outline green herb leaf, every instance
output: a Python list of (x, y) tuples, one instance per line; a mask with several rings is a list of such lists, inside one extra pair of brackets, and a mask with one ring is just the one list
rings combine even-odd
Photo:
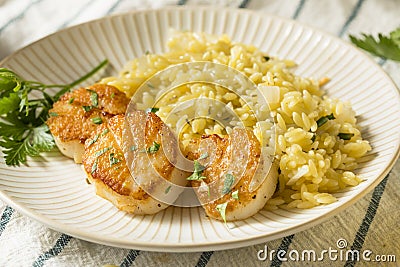
[(147, 150), (147, 152), (151, 154), (155, 153), (159, 150), (160, 146), (161, 145), (156, 142), (154, 140), (152, 146), (150, 146)]
[(316, 139), (316, 135), (315, 132), (311, 138), (311, 140), (313, 143)]
[(101, 134), (101, 136), (105, 136), (108, 132), (109, 134), (109, 130), (107, 127)]
[(172, 186), (171, 185), (166, 188), (164, 193), (167, 194), (168, 194)]
[(160, 110), (158, 109), (160, 108), (158, 108), (152, 107), (154, 108), (150, 108), (146, 109), (146, 113), (151, 113), (149, 112), (154, 113), (155, 113)]
[(17, 93), (10, 93), (9, 96), (1, 98), (0, 101), (0, 115), (6, 114), (7, 113), (11, 111), (16, 111), (14, 110), (18, 109), (20, 103), (20, 99)]
[(102, 117), (95, 117), (91, 119), (94, 124), (102, 124), (103, 122), (101, 118)]
[(332, 120), (336, 118), (334, 116), (333, 113), (330, 114), (326, 116), (329, 120)]
[(97, 157), (99, 157), (111, 149), (113, 147), (106, 147), (96, 152), (95, 155)]
[(68, 103), (71, 104), (73, 103), (75, 98), (73, 97), (69, 99)]
[(206, 152), (202, 154), (201, 154), (199, 158), (197, 159), (199, 160), (207, 158), (209, 156), (207, 152)]
[(224, 195), (230, 192), (231, 190), (232, 185), (234, 184), (235, 178), (232, 174), (227, 173), (225, 176), (224, 185), (223, 184), (222, 194), (224, 194)]
[(220, 213), (221, 217), (223, 220), (226, 226), (227, 226), (226, 215), (226, 210), (228, 203), (229, 202), (224, 202), (226, 203), (219, 204), (216, 206), (216, 210)]
[(112, 100), (115, 96), (115, 93), (113, 92), (110, 97)]
[(390, 36), (385, 36), (379, 33), (376, 39), (373, 35), (362, 34), (362, 38), (357, 38), (351, 35), (349, 37), (352, 43), (359, 47), (369, 52), (374, 55), (387, 59), (395, 60), (396, 61), (400, 61), (400, 37), (399, 39), (400, 33), (400, 27), (390, 33)]
[(33, 129), (31, 139), (32, 144), (39, 154), (41, 152), (45, 152), (49, 151), (55, 147), (55, 143), (53, 138), (51, 134), (49, 133), (49, 129), (47, 125), (44, 124), (40, 126)]
[(93, 107), (91, 106), (82, 106), (82, 108), (83, 108), (85, 112), (87, 112), (91, 110), (92, 110)]
[(97, 159), (96, 159), (92, 166), (91, 171), (92, 176), (97, 169), (98, 164)]
[(340, 139), (346, 140), (350, 140), (354, 135), (353, 133), (339, 133), (338, 136)]
[(133, 145), (130, 147), (130, 148), (131, 151), (135, 151), (139, 148), (137, 146)]
[[(87, 74), (72, 83), (64, 85), (50, 84), (52, 85), (46, 85), (40, 82), (24, 80), (11, 70), (4, 68), (0, 68), (0, 114), (1, 118), (0, 127), (0, 146), (3, 147), (3, 152), (7, 165), (19, 166), (21, 163), (25, 163), (28, 156), (36, 156), (43, 152), (49, 151), (55, 147), (54, 141), (45, 122), (51, 116), (56, 116), (56, 113), (48, 112), (54, 102), (58, 100), (60, 96), (91, 76), (106, 65), (109, 61), (105, 60)], [(31, 99), (31, 92), (36, 91), (42, 98)], [(51, 95), (46, 92), (47, 89), (57, 90), (56, 95)], [(74, 101), (70, 99), (69, 102)]]
[(0, 145), (4, 148), (3, 152), (5, 156), (6, 163), (7, 165), (18, 166), (22, 163), (26, 163), (27, 156), (37, 156), (39, 153), (49, 151), (55, 146), (54, 141), (52, 135), (48, 133), (48, 129), (46, 125), (44, 125), (28, 130), (28, 134), (23, 139), (17, 140), (7, 137), (3, 136), (3, 140), (0, 141)]
[(205, 166), (201, 165), (197, 160), (194, 160), (194, 172), (203, 172), (201, 171), (205, 170)]
[(331, 120), (335, 119), (334, 114), (333, 116), (333, 112), (332, 114), (325, 116), (324, 116), (320, 118), (316, 121), (318, 127), (320, 127), (330, 120)]
[(52, 117), (57, 117), (58, 115), (58, 113), (54, 112), (49, 112), (49, 116)]
[(87, 89), (90, 93), (90, 97), (92, 105), (92, 107), (98, 107), (98, 95), (95, 91), (88, 89)]
[(110, 152), (109, 157), (110, 166), (112, 166), (120, 162), (121, 160), (115, 157), (115, 153), (111, 153)]
[(11, 70), (4, 68), (0, 68), (0, 87), (3, 91), (7, 91), (9, 94), (11, 90), (12, 91), (17, 92), (21, 89), (23, 82), (21, 78)]
[(3, 141), (0, 141), (0, 145), (4, 148), (3, 151), (5, 159), (7, 165), (15, 166), (19, 166), (21, 162), (22, 163), (25, 163), (28, 155), (35, 155), (38, 153), (30, 143), (28, 139), (19, 140), (15, 140), (3, 137)]
[(239, 198), (239, 194), (238, 196), (239, 190), (235, 190), (237, 191), (233, 191), (231, 195), (233, 199), (238, 200)]
[(99, 138), (99, 134), (97, 134), (92, 138), (94, 139), (92, 139), (88, 142), (88, 146), (90, 146), (94, 143), (97, 142), (98, 138)]
[(399, 28), (395, 30), (390, 33), (390, 37), (393, 42), (398, 46), (400, 47), (400, 28)]
[(19, 140), (21, 140), (26, 133), (26, 132), (30, 129), (23, 124), (17, 126), (20, 126), (18, 127), (17, 128), (15, 124), (9, 124), (0, 122), (0, 134), (4, 139), (4, 137), (14, 139), (18, 141)]
[(203, 172), (205, 168), (206, 167), (202, 165), (196, 160), (194, 160), (194, 171), (192, 175), (187, 178), (187, 180), (201, 180), (207, 178), (204, 176), (202, 176), (202, 172)]

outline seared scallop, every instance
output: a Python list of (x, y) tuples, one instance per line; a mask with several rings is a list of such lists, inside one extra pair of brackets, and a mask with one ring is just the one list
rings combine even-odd
[(91, 86), (78, 89), (65, 94), (55, 103), (49, 113), (50, 116), (46, 123), (47, 123), (57, 145), (61, 152), (68, 157), (73, 158), (76, 163), (81, 163), (84, 147), (84, 143), (101, 124), (108, 121), (113, 116), (119, 114), (124, 114), (128, 105), (130, 100), (120, 91), (116, 88), (112, 86), (100, 84), (96, 84)]
[(134, 111), (126, 119), (121, 115), (116, 116), (98, 127), (93, 135), (85, 143), (85, 151), (83, 157), (83, 165), (89, 179), (95, 186), (97, 194), (113, 203), (118, 209), (135, 214), (153, 214), (168, 207), (179, 196), (179, 188), (185, 184), (187, 174), (174, 167), (174, 163), (178, 150), (177, 140), (173, 134), (155, 113), (148, 113), (141, 111)]
[[(267, 201), (274, 193), (276, 186), (278, 173), (276, 164), (273, 164), (271, 157), (264, 155), (267, 153), (261, 153), (261, 146), (258, 140), (251, 131), (244, 129), (234, 129), (229, 136), (223, 137), (216, 135), (203, 136), (199, 142), (196, 153), (188, 156), (198, 158), (195, 162), (195, 172), (190, 178), (191, 182), (206, 213), (209, 217), (221, 220), (232, 221), (245, 219), (255, 214), (264, 207)], [(192, 149), (196, 146), (193, 142)]]

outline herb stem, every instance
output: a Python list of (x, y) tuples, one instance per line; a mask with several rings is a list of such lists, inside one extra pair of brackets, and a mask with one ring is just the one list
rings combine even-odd
[(106, 59), (102, 61), (102, 62), (89, 72), (80, 78), (65, 86), (54, 85), (56, 86), (54, 87), (63, 87), (63, 89), (58, 92), (54, 97), (54, 100), (57, 101), (61, 95), (62, 95), (67, 92), (72, 88), (77, 85), (81, 83), (93, 75), (108, 64), (108, 60)]

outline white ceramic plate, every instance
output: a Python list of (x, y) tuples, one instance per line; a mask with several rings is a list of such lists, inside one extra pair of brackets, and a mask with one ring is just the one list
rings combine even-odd
[(303, 230), (319, 223), (354, 203), (378, 184), (389, 171), (399, 154), (400, 112), (400, 102), (399, 93), (393, 83), (383, 71), (364, 54), (348, 44), (334, 37), (299, 23), (265, 14), (241, 10), (205, 8), (176, 8), (142, 11), (108, 17), (64, 30), (43, 39), (13, 54), (2, 62), (1, 66), (13, 69), (26, 79), (37, 80), (47, 83), (67, 83), (81, 76), (105, 58), (109, 59), (115, 72), (121, 68), (124, 63), (148, 50), (154, 52), (163, 52), (170, 28), (221, 34), (226, 33), (235, 41), (252, 44), (272, 55), (295, 60), (299, 65), (297, 74), (318, 78), (326, 75), (332, 79), (326, 87), (329, 95), (350, 101), (359, 117), (359, 124), (363, 129), (363, 136), (370, 141), (373, 148), (372, 152), (363, 159), (357, 172), (367, 180), (361, 184), (337, 194), (338, 199), (336, 203), (307, 210), (277, 210), (273, 212), (262, 211), (253, 217), (235, 224), (233, 229), (227, 230), (223, 224), (206, 218), (201, 208), (181, 208), (171, 207), (153, 216), (133, 216), (117, 210), (108, 202), (96, 196), (92, 187), (85, 182), (85, 176), (80, 167), (57, 152), (49, 153), (43, 158), (31, 159), (27, 166), (16, 168), (7, 167), (1, 158), (0, 167), (0, 198), (20, 212), (54, 229), (82, 239), (113, 246), (158, 251), (197, 251), (227, 249), (264, 242)]

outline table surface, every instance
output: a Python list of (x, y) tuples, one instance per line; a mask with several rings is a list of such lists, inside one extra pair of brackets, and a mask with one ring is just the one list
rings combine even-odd
[[(377, 254), (387, 259), (394, 255), (400, 263), (400, 220), (399, 204), (400, 194), (400, 164), (398, 160), (392, 171), (376, 188), (357, 203), (325, 222), (302, 232), (265, 243), (238, 249), (192, 253), (174, 253), (152, 252), (115, 248), (83, 241), (52, 230), (20, 214), (11, 207), (0, 201), (0, 266), (102, 266), (106, 265), (129, 266), (272, 266), (300, 266), (304, 265), (321, 266), (399, 266), (394, 262), (347, 262), (339, 257), (335, 260), (331, 260), (327, 257), (317, 262), (305, 261), (301, 262), (280, 260), (275, 252), (273, 259), (259, 260), (257, 254), (263, 256), (266, 249), (270, 252), (273, 250), (288, 254), (294, 251), (301, 253), (307, 250), (323, 251), (337, 248), (337, 242), (342, 239), (346, 240), (349, 248), (358, 249), (361, 253), (371, 251), (371, 259)], [(400, 0), (270, 0), (186, 0), (71, 0), (65, 1), (43, 0), (0, 0), (0, 60), (26, 45), (47, 35), (66, 27), (108, 15), (139, 9), (158, 8), (177, 5), (218, 5), (222, 7), (232, 7), (245, 8), (293, 19), (318, 28), (347, 40), (349, 34), (369, 33), (373, 34), (382, 33), (386, 34), (400, 26)], [(400, 85), (399, 63), (374, 58), (392, 78), (396, 84)]]

